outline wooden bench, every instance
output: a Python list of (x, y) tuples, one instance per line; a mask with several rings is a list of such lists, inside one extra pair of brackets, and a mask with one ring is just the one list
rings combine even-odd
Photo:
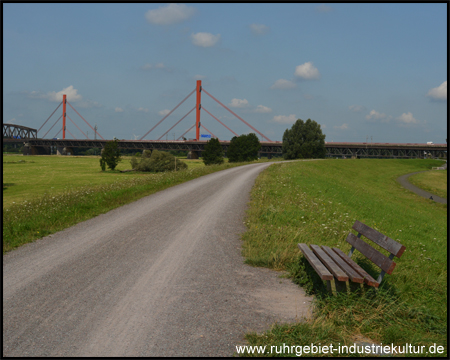
[[(323, 281), (327, 281), (328, 290), (334, 294), (339, 291), (354, 289), (355, 287), (359, 287), (363, 288), (364, 284), (373, 287), (378, 288), (385, 274), (392, 274), (396, 264), (393, 260), (394, 256), (400, 258), (406, 248), (401, 244), (381, 233), (356, 220), (352, 228), (358, 232), (357, 236), (350, 232), (347, 237), (346, 241), (352, 245), (351, 250), (347, 256), (341, 249), (335, 247), (332, 249), (327, 246), (310, 245), (310, 249), (306, 244), (302, 243), (298, 244), (298, 246), (308, 261)], [(368, 259), (382, 270), (377, 280), (372, 277), (363, 269), (350, 258), (356, 248), (359, 251)], [(390, 253), (389, 257), (383, 254), (361, 239), (361, 234)]]

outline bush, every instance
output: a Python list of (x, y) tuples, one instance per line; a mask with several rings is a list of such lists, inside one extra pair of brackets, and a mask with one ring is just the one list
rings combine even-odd
[(177, 157), (183, 157), (187, 156), (188, 151), (178, 150), (170, 150), (169, 153)]
[(224, 163), (223, 155), (223, 151), (219, 141), (217, 138), (212, 138), (206, 143), (205, 148), (202, 154), (202, 158), (205, 165), (220, 164)]
[(145, 150), (142, 155), (139, 162), (138, 158), (134, 155), (130, 161), (130, 163), (133, 169), (137, 171), (150, 172), (161, 172), (178, 170), (182, 170), (187, 168), (187, 164), (177, 159), (169, 153), (156, 150), (151, 151)]
[(92, 148), (85, 151), (85, 155), (90, 156), (100, 154), (100, 150), (97, 148)]
[(102, 169), (102, 171), (105, 171), (106, 165), (112, 170), (114, 170), (118, 163), (121, 161), (120, 156), (120, 151), (118, 147), (118, 141), (116, 138), (114, 141), (110, 141), (106, 143), (102, 153), (102, 157), (100, 159), (100, 165)]
[(299, 118), (293, 125), (291, 129), (286, 129), (283, 136), (282, 150), (284, 159), (313, 158), (324, 158), (326, 153), (325, 144), (325, 136), (322, 132), (320, 125), (315, 121), (309, 119), (305, 122)]
[(258, 152), (261, 147), (261, 145), (257, 137), (253, 132), (249, 134), (236, 137), (236, 136), (231, 139), (230, 144), (228, 148), (227, 155), (229, 162), (235, 162), (252, 161), (258, 159)]

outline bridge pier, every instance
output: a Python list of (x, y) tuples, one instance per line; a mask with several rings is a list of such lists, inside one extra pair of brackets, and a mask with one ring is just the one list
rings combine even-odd
[(50, 147), (48, 146), (32, 146), (28, 143), (24, 143), (23, 150), (23, 155), (50, 155)]
[(72, 149), (67, 147), (62, 147), (60, 146), (56, 148), (57, 152), (57, 155), (73, 155), (73, 151)]
[(198, 159), (200, 155), (200, 152), (198, 151), (191, 151), (193, 150), (189, 151), (187, 155), (187, 159)]

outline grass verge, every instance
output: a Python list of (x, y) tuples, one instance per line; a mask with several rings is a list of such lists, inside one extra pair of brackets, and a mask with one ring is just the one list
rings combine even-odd
[[(201, 166), (195, 166), (182, 171), (152, 174), (135, 173), (131, 176), (125, 173), (107, 171), (84, 176), (84, 180), (78, 180), (75, 185), (60, 188), (54, 191), (32, 196), (19, 202), (13, 202), (8, 206), (3, 205), (3, 254), (24, 244), (64, 229), (75, 224), (164, 189), (211, 173), (249, 163), (225, 163), (221, 165)], [(71, 168), (67, 167), (65, 173), (60, 177), (69, 179), (73, 177), (77, 178), (77, 166)], [(33, 177), (31, 173), (26, 176), (27, 183), (32, 192), (34, 185), (41, 191), (44, 191), (39, 181), (33, 184)], [(58, 160), (53, 166), (49, 165), (47, 171), (41, 168), (44, 173), (42, 177), (44, 178), (53, 172), (53, 168), (61, 165)], [(32, 159), (37, 163), (43, 160), (36, 157)], [(102, 178), (103, 182), (97, 179), (96, 176)], [(56, 184), (55, 179), (50, 179)], [(100, 183), (93, 184), (96, 180)], [(88, 185), (85, 180), (89, 179)], [(3, 193), (5, 197), (5, 187)], [(268, 160), (259, 160), (263, 162)]]
[(437, 170), (433, 170), (413, 175), (408, 178), (408, 181), (414, 185), (440, 197), (447, 199), (447, 171)]
[[(329, 160), (276, 164), (263, 171), (258, 178), (252, 191), (251, 201), (246, 220), (248, 230), (243, 236), (243, 254), (248, 264), (287, 271), (290, 277), (310, 294), (315, 294), (315, 308), (314, 317), (303, 323), (287, 325), (276, 325), (269, 331), (263, 334), (248, 333), (246, 337), (250, 345), (308, 345), (312, 343), (352, 345), (355, 338), (361, 335), (378, 343), (400, 345), (408, 344), (429, 346), (435, 343), (446, 347), (443, 356), (447, 356), (447, 206), (420, 197), (404, 189), (396, 180), (401, 174), (430, 169), (443, 163), (435, 160), (394, 160), (357, 159), (351, 160)], [(351, 247), (345, 240), (355, 220), (359, 220), (404, 244), (407, 250), (400, 259), (396, 259), (397, 267), (392, 275), (386, 275), (378, 292), (368, 288), (364, 293), (329, 295), (324, 284), (304, 258), (296, 244), (301, 242), (340, 247), (346, 253)], [(377, 276), (379, 270), (357, 255), (356, 260), (373, 276)], [(431, 354), (419, 354), (416, 356), (434, 356)]]

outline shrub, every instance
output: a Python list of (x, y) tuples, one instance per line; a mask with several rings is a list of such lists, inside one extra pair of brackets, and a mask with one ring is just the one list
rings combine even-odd
[(187, 168), (187, 164), (177, 159), (169, 153), (156, 150), (151, 151), (145, 150), (142, 155), (139, 162), (138, 158), (134, 155), (130, 161), (131, 167), (137, 171), (150, 172), (163, 172), (167, 171), (182, 170)]
[(220, 164), (224, 163), (223, 155), (223, 151), (219, 141), (217, 138), (212, 138), (206, 143), (205, 148), (202, 154), (202, 158), (205, 165)]

